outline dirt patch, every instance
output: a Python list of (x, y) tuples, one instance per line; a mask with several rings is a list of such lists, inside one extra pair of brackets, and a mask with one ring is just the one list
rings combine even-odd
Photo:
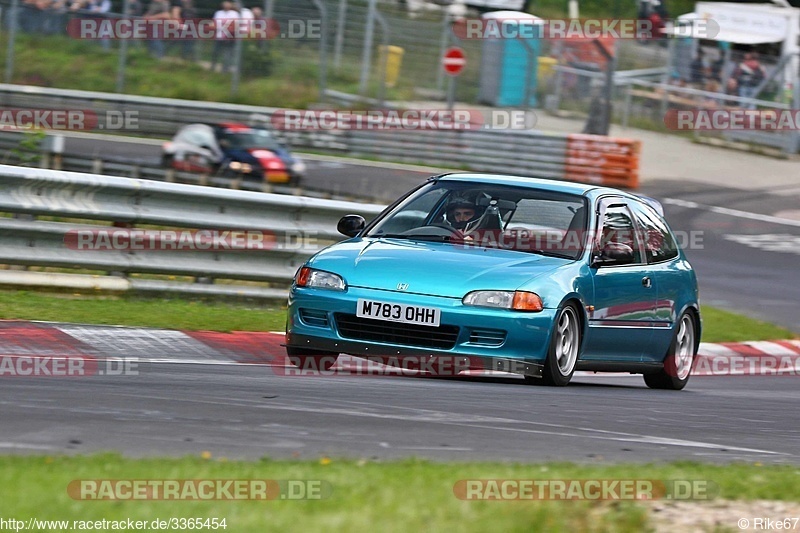
[[(778, 530), (800, 532), (800, 503), (794, 502), (759, 500), (748, 501), (728, 500), (698, 501), (657, 501), (649, 503), (651, 525), (657, 533), (671, 533), (677, 531), (684, 533), (703, 533), (713, 531), (751, 531)], [(767, 520), (773, 521), (771, 529), (767, 523)], [(780, 526), (775, 525), (778, 521), (782, 522)]]

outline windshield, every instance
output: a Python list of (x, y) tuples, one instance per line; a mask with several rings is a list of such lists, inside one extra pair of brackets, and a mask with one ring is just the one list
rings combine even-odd
[(228, 149), (242, 150), (255, 149), (263, 149), (274, 150), (279, 148), (279, 144), (275, 138), (266, 130), (262, 129), (244, 129), (240, 130), (223, 130), (219, 136), (220, 145)]
[(385, 215), (366, 233), (364, 237), (437, 241), (463, 246), (481, 248), (497, 248), (576, 259), (582, 255), (585, 245), (587, 214), (586, 199), (582, 196), (544, 191), (527, 187), (441, 180), (422, 187)]

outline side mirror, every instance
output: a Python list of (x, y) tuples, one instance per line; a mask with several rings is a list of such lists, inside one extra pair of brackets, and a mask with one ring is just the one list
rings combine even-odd
[(362, 216), (353, 214), (344, 216), (340, 219), (337, 225), (337, 230), (342, 234), (349, 237), (354, 237), (360, 233), (364, 228), (366, 224), (365, 220)]
[(618, 243), (607, 243), (600, 252), (593, 255), (591, 267), (609, 266), (613, 266), (629, 264), (634, 262), (634, 253), (632, 248), (626, 244)]

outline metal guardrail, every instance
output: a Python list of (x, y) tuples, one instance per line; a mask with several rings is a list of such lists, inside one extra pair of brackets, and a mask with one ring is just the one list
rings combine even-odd
[[(619, 167), (613, 179), (608, 179), (607, 173), (594, 171), (610, 164), (606, 155), (619, 153), (605, 137), (597, 136), (594, 151), (585, 153), (579, 164), (573, 159), (569, 165), (582, 167), (581, 172), (569, 172), (567, 168), (571, 135), (546, 133), (528, 130), (394, 130), (376, 131), (347, 129), (319, 131), (278, 131), (278, 136), (293, 146), (323, 150), (355, 156), (366, 156), (417, 163), (438, 164), (479, 171), (502, 171), (508, 173), (595, 183), (634, 188), (638, 183), (638, 173), (628, 171), (638, 165), (638, 150), (628, 154), (637, 162)], [(271, 117), (278, 109), (242, 105), (193, 101), (0, 84), (0, 106), (10, 108), (56, 109), (88, 109), (100, 115), (107, 110), (116, 113), (137, 112), (139, 134), (165, 137), (170, 136), (182, 125), (199, 122), (216, 122), (271, 123)]]
[(44, 138), (37, 149), (20, 149), (25, 133), (18, 131), (0, 131), (0, 153), (5, 154), (0, 159), (0, 164), (31, 166), (48, 169), (97, 174), (110, 175), (129, 178), (218, 187), (244, 190), (329, 198), (330, 193), (283, 185), (266, 183), (262, 181), (233, 176), (232, 172), (220, 171), (214, 174), (204, 174), (181, 171), (160, 166), (154, 158), (141, 158), (100, 154), (92, 156), (84, 155), (73, 155), (65, 156), (53, 152), (53, 140), (59, 135), (55, 133)]
[[(155, 274), (192, 277), (205, 285), (154, 279), (130, 279), (125, 285), (128, 289), (273, 298), (286, 292), (267, 287), (242, 285), (241, 281), (270, 282), (286, 287), (301, 264), (310, 256), (328, 243), (340, 240), (335, 224), (342, 215), (353, 213), (372, 218), (383, 209), (381, 205), (242, 191), (87, 174), (0, 165), (0, 213), (11, 215), (0, 219), (0, 264), (76, 270), (104, 271), (127, 277), (132, 274)], [(154, 249), (84, 250), (68, 245), (68, 235), (80, 230), (110, 230), (110, 224), (124, 228), (158, 227), (191, 230), (240, 230), (265, 232), (275, 236), (273, 247), (257, 250), (223, 249), (183, 251)], [(22, 272), (0, 272), (0, 284), (52, 283), (53, 274), (24, 273), (33, 281), (20, 281)], [(119, 279), (103, 280), (96, 276), (94, 285), (119, 290)], [(216, 279), (239, 282), (235, 284), (206, 285)], [(66, 278), (62, 286), (76, 286), (77, 278)], [(43, 216), (56, 217), (56, 221), (36, 219)]]

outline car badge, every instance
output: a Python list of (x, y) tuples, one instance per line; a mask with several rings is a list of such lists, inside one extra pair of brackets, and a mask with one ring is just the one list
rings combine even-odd
[(404, 291), (408, 289), (409, 285), (408, 283), (398, 283), (396, 287), (398, 291)]

